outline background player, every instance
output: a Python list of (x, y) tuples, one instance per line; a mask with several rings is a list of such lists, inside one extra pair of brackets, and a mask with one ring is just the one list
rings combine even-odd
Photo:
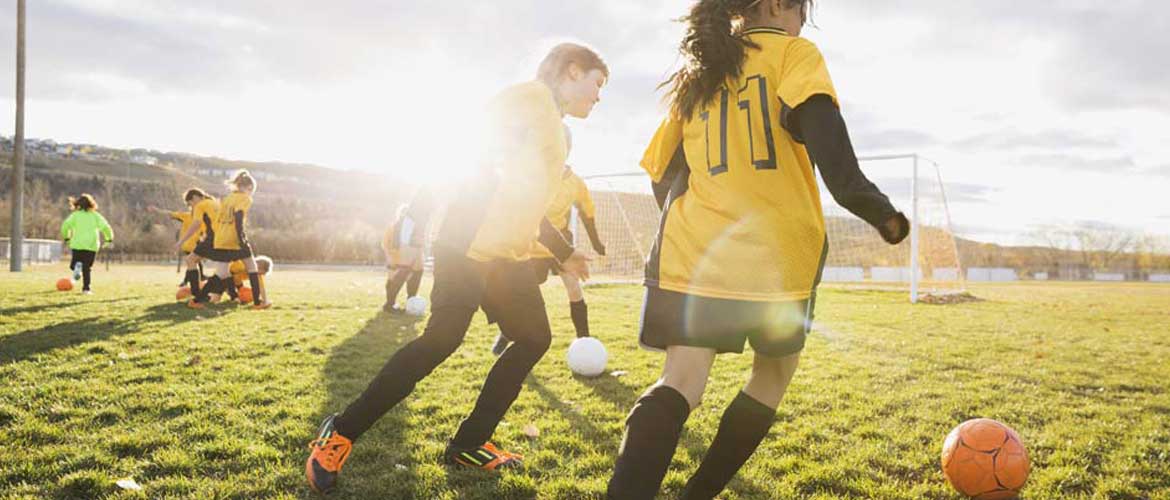
[[(166, 214), (172, 219), (180, 222), (179, 239), (177, 243), (184, 261), (191, 255), (197, 244), (204, 236), (202, 226), (197, 220), (194, 214), (194, 207), (209, 197), (204, 191), (198, 188), (190, 188), (184, 194), (183, 199), (188, 208), (181, 211), (167, 211), (154, 206), (147, 207), (149, 212)], [(193, 226), (197, 226), (191, 237), (184, 239)], [(203, 274), (202, 264), (198, 263), (200, 276)], [(186, 276), (179, 286), (183, 286), (187, 281)]]
[(70, 268), (73, 273), (73, 281), (83, 280), (82, 294), (92, 294), (91, 285), (91, 270), (97, 254), (101, 247), (100, 238), (105, 236), (105, 245), (108, 249), (113, 242), (114, 233), (107, 221), (98, 211), (98, 204), (90, 194), (82, 194), (76, 198), (69, 197), (69, 202), (72, 212), (62, 223), (60, 233), (71, 252)]
[(188, 305), (193, 308), (201, 308), (208, 302), (210, 293), (222, 293), (226, 288), (226, 280), (230, 280), (229, 266), (232, 261), (243, 260), (253, 293), (253, 309), (267, 309), (272, 303), (260, 301), (265, 295), (260, 282), (252, 247), (247, 237), (247, 215), (253, 203), (252, 196), (256, 189), (256, 181), (247, 170), (239, 170), (225, 183), (231, 191), (221, 202), (213, 223), (211, 233), (211, 244), (199, 244), (194, 252), (197, 256), (214, 262), (213, 276), (209, 279), (206, 289), (198, 292), (192, 286), (192, 291), (195, 297)]
[(418, 294), (424, 272), (426, 242), (429, 233), (428, 226), (434, 207), (434, 198), (426, 189), (419, 189), (409, 204), (401, 208), (394, 224), (388, 229), (383, 238), (382, 247), (386, 256), (389, 271), (386, 284), (386, 302), (383, 307), (384, 312), (400, 314), (405, 310), (396, 305), (396, 298), (405, 283), (408, 300)]

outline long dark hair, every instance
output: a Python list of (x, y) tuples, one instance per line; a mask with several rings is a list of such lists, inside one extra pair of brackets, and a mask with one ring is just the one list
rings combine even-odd
[(69, 204), (73, 210), (81, 210), (86, 211), (98, 209), (98, 205), (94, 198), (89, 193), (84, 193), (75, 198), (73, 197), (68, 198)]
[[(708, 103), (728, 79), (740, 77), (747, 48), (758, 48), (758, 46), (743, 36), (741, 27), (735, 23), (736, 18), (742, 17), (746, 10), (758, 4), (758, 0), (699, 0), (691, 9), (688, 15), (679, 20), (688, 24), (687, 32), (678, 48), (685, 60), (684, 66), (659, 86), (669, 88), (667, 98), (671, 104), (671, 114), (678, 119), (687, 120), (696, 109)], [(812, 0), (784, 0), (790, 6), (812, 5)]]

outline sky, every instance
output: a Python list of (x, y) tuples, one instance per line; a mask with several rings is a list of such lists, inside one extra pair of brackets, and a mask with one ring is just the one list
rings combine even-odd
[[(245, 160), (303, 162), (436, 182), (469, 163), (472, 114), (507, 84), (531, 79), (545, 50), (561, 41), (581, 41), (597, 49), (610, 65), (611, 78), (589, 120), (567, 119), (575, 138), (570, 163), (581, 174), (632, 172), (665, 109), (656, 86), (680, 63), (676, 47), (685, 27), (673, 21), (688, 10), (689, 0), (330, 1), (288, 0), (36, 0), (28, 2), (27, 136), (127, 148), (139, 147)], [(1148, 0), (1086, 1), (946, 0), (819, 0), (812, 26), (802, 33), (824, 52), (858, 155), (917, 153), (935, 163), (922, 162), (924, 180), (937, 173), (944, 180), (955, 231), (967, 238), (1026, 245), (1037, 226), (1094, 222), (1165, 235), (1170, 233), (1170, 38), (1170, 4)], [(910, 161), (863, 162), (863, 168), (883, 189), (905, 193)], [(0, 3), (0, 67), (14, 68), (15, 2)], [(0, 81), (0, 116), (13, 116), (15, 79), (9, 70)], [(0, 133), (12, 135), (12, 119), (0, 124)]]

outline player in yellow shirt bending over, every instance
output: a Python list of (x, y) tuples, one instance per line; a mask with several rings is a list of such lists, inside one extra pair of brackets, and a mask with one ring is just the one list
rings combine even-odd
[(538, 239), (554, 253), (565, 271), (586, 278), (588, 257), (574, 250), (545, 218), (547, 205), (556, 192), (567, 154), (562, 122), (565, 114), (585, 119), (597, 102), (609, 71), (598, 55), (589, 49), (572, 43), (555, 46), (541, 64), (536, 80), (507, 87), (490, 102), (488, 150), (480, 162), (476, 178), (455, 189), (434, 247), (434, 279), (431, 314), (423, 333), (396, 352), (360, 396), (340, 414), (325, 418), (305, 466), (310, 487), (321, 493), (332, 489), (355, 441), (383, 415), (403, 401), (420, 381), (460, 347), (474, 314), (481, 308), (514, 343), (494, 362), (471, 413), (460, 425), (443, 454), (446, 463), (487, 470), (520, 466), (521, 456), (497, 448), (488, 441), (521, 390), (525, 378), (547, 350), (551, 341), (551, 332), (542, 296), (530, 265), (532, 242)]
[[(185, 192), (183, 197), (184, 203), (188, 206), (187, 210), (177, 211), (167, 211), (154, 206), (147, 207), (149, 212), (166, 214), (172, 219), (180, 222), (179, 238), (178, 247), (185, 259), (192, 254), (197, 244), (204, 236), (204, 230), (194, 214), (194, 207), (205, 200), (212, 197), (199, 188), (190, 188)], [(203, 275), (202, 262), (197, 262), (199, 274)], [(188, 281), (185, 277), (183, 282), (178, 286), (183, 286)], [(190, 231), (192, 237), (186, 237)], [(195, 229), (191, 230), (194, 225)]]
[(725, 410), (712, 445), (678, 497), (685, 499), (714, 499), (767, 436), (777, 408), (795, 372), (812, 319), (815, 294), (828, 246), (813, 161), (837, 203), (874, 226), (888, 243), (897, 244), (909, 233), (909, 222), (860, 171), (838, 106), (837, 96), (820, 52), (811, 42), (799, 37), (811, 0), (700, 0), (692, 7), (681, 49), (686, 64), (667, 81), (672, 112), (655, 136), (643, 160), (664, 205), (662, 227), (647, 263), (640, 340), (644, 346), (667, 351), (662, 378), (633, 403), (607, 494), (612, 499), (653, 499), (658, 491), (689, 413), (699, 404), (717, 353), (741, 353), (746, 342), (752, 345), (755, 356), (748, 383)]
[[(566, 165), (560, 179), (560, 184), (556, 195), (550, 204), (546, 216), (551, 224), (557, 229), (568, 242), (573, 242), (573, 235), (569, 228), (571, 208), (576, 207), (596, 253), (601, 256), (606, 256), (605, 247), (600, 240), (595, 223), (596, 209), (585, 182)], [(573, 274), (561, 272), (560, 265), (549, 250), (539, 243), (534, 243), (532, 262), (537, 281), (542, 284), (547, 280), (549, 274), (559, 275), (567, 292), (569, 302), (571, 319), (574, 325), (577, 338), (590, 337), (587, 309), (581, 280)], [(493, 354), (498, 356), (502, 354), (510, 342), (504, 334), (498, 334), (492, 349)], [(572, 150), (572, 136), (570, 130), (566, 125), (565, 132), (568, 150)]]
[[(243, 285), (250, 279), (245, 260), (237, 260), (230, 263), (229, 272), (231, 279), (224, 282), (226, 290), (231, 300), (239, 300), (245, 303), (252, 301), (252, 293), (256, 291)], [(255, 260), (259, 277), (260, 291), (262, 296), (260, 299), (261, 303), (267, 303), (267, 284), (264, 278), (274, 270), (272, 259), (266, 256), (256, 256)], [(217, 302), (218, 298), (212, 297), (211, 302)], [(248, 294), (243, 294), (243, 290), (247, 290)]]

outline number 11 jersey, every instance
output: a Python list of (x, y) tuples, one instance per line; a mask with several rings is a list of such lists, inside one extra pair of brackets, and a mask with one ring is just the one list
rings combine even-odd
[(812, 163), (797, 131), (788, 122), (792, 111), (813, 96), (824, 94), (836, 101), (836, 94), (821, 53), (811, 42), (776, 29), (756, 28), (743, 34), (760, 48), (747, 48), (741, 76), (728, 82), (712, 99), (680, 122), (668, 118), (657, 132), (641, 164), (658, 179), (679, 146), (683, 149), (690, 179), (676, 183), (669, 206), (664, 207), (662, 227), (646, 270), (646, 285), (698, 296), (738, 300), (778, 302), (808, 299), (811, 295), (827, 249), (821, 203)]

